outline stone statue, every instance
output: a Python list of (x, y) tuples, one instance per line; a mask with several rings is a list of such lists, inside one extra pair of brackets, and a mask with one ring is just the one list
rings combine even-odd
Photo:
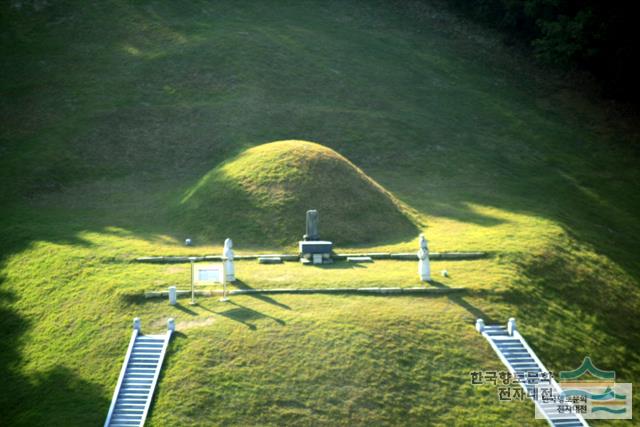
[(319, 215), (317, 210), (308, 210), (306, 214), (306, 233), (303, 238), (304, 241), (311, 241), (319, 239), (318, 228), (319, 219)]
[(222, 257), (224, 264), (224, 269), (226, 277), (226, 281), (231, 282), (235, 281), (234, 255), (233, 247), (233, 243), (231, 239), (227, 238), (224, 243), (224, 247)]
[(419, 250), (417, 254), (419, 261), (418, 271), (421, 281), (430, 281), (431, 279), (430, 272), (428, 243), (423, 234), (420, 234), (419, 243)]

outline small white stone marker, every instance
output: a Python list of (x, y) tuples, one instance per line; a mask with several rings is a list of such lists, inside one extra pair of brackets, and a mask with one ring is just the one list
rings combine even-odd
[(169, 289), (169, 301), (170, 305), (176, 305), (177, 301), (177, 295), (176, 286), (170, 286)]
[(442, 276), (444, 277), (448, 277), (448, 271), (446, 270), (442, 270), (441, 273)]
[(187, 246), (191, 246), (192, 244), (192, 239), (190, 238), (186, 238), (185, 241), (185, 245)]
[(227, 238), (224, 243), (224, 248), (222, 256), (224, 264), (224, 268), (226, 276), (226, 281), (231, 282), (236, 280), (235, 276), (234, 259), (233, 243), (231, 239)]
[(173, 318), (169, 318), (167, 322), (167, 327), (169, 331), (174, 332), (175, 330), (175, 322)]
[(513, 336), (514, 332), (517, 330), (516, 327), (516, 321), (513, 317), (508, 320), (507, 328), (509, 336)]
[(133, 323), (133, 329), (140, 331), (141, 327), (141, 323), (139, 318), (134, 318)]
[(479, 318), (479, 319), (476, 320), (476, 326), (475, 324), (476, 330), (480, 333), (482, 333), (485, 327), (484, 320)]
[(422, 233), (420, 235), (419, 242), (420, 248), (417, 254), (419, 260), (418, 271), (421, 281), (431, 281), (430, 269), (429, 258), (429, 253), (427, 241)]

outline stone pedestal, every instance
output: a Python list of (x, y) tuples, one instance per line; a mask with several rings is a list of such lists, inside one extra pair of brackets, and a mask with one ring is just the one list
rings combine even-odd
[(332, 242), (320, 240), (318, 231), (319, 215), (317, 210), (308, 210), (306, 214), (306, 232), (303, 237), (303, 241), (299, 242), (300, 261), (304, 264), (312, 264), (316, 265), (320, 264), (331, 263)]
[(420, 277), (421, 281), (425, 282), (431, 280), (430, 267), (428, 255), (427, 255), (425, 259), (423, 259), (419, 260), (418, 272), (419, 272)]
[(322, 264), (331, 263), (332, 242), (326, 241), (299, 241), (299, 247), (300, 259), (303, 264)]

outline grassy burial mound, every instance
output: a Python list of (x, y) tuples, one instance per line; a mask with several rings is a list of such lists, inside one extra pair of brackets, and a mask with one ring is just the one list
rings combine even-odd
[(413, 238), (418, 232), (402, 205), (387, 191), (347, 159), (334, 150), (312, 142), (289, 140), (269, 143), (249, 149), (210, 171), (182, 197), (176, 218), (187, 233), (207, 239), (221, 239), (229, 235), (237, 240), (255, 244), (274, 244), (291, 245), (302, 237), (305, 227), (305, 210), (316, 209), (320, 211), (320, 236), (340, 244), (379, 242)]

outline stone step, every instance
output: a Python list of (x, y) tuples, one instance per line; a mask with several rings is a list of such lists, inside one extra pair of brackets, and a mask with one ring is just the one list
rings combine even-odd
[[(536, 386), (527, 382), (530, 379), (539, 378), (543, 371), (544, 367), (538, 362), (533, 353), (529, 351), (524, 338), (519, 334), (514, 334), (514, 337), (509, 335), (505, 326), (499, 325), (484, 325), (482, 329), (482, 333), (493, 345), (495, 350), (503, 359), (504, 363), (518, 375), (519, 382), (522, 388), (532, 395)], [(540, 402), (536, 402), (537, 408), (548, 416), (550, 425), (558, 427), (581, 427), (588, 426), (574, 413), (558, 414), (556, 410), (559, 404), (552, 402), (544, 403)], [(482, 325), (480, 319), (476, 325)]]

